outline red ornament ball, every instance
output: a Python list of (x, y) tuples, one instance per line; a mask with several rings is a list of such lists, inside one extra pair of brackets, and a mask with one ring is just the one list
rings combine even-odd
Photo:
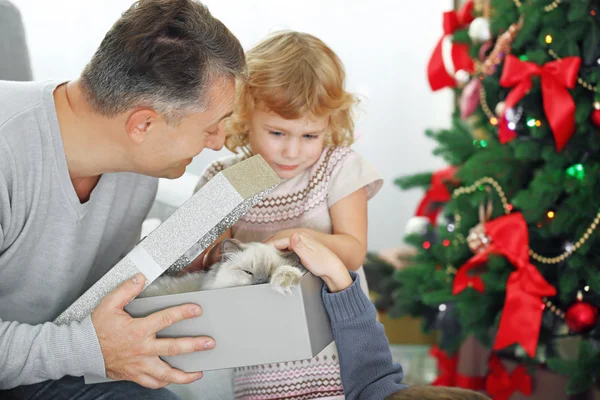
[(580, 333), (592, 329), (596, 324), (598, 320), (598, 309), (588, 303), (582, 301), (578, 301), (570, 306), (567, 311), (565, 317), (567, 325), (572, 332)]
[(594, 125), (595, 126), (600, 128), (600, 110), (593, 110), (592, 114), (591, 115), (591, 119)]
[(594, 109), (591, 114), (590, 118), (594, 125), (595, 126), (600, 128), (600, 102), (596, 100), (593, 104)]

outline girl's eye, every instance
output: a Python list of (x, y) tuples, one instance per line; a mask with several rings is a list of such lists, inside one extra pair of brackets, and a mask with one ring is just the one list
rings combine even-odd
[(318, 135), (304, 134), (306, 135), (303, 135), (304, 138), (309, 139), (314, 139), (318, 138)]
[(282, 136), (283, 134), (282, 132), (276, 131), (270, 131), (269, 133), (274, 136)]

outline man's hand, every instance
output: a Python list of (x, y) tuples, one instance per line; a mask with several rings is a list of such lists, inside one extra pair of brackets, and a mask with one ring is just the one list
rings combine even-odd
[(162, 388), (170, 383), (187, 384), (202, 378), (202, 372), (187, 373), (173, 368), (157, 356), (175, 355), (215, 348), (215, 342), (211, 337), (181, 338), (156, 338), (156, 332), (184, 319), (198, 317), (201, 313), (201, 309), (198, 305), (188, 304), (170, 308), (150, 315), (144, 318), (133, 318), (122, 309), (143, 290), (145, 278), (142, 274), (138, 274), (128, 280), (104, 298), (91, 316), (97, 334), (104, 358), (107, 377), (118, 380), (129, 380), (149, 388)]
[(271, 242), (272, 245), (280, 250), (289, 249), (295, 252), (299, 257), (302, 263), (311, 273), (322, 278), (325, 282), (330, 292), (335, 293), (343, 290), (349, 287), (353, 281), (347, 269), (338, 256), (321, 243), (310, 236), (303, 234), (293, 233), (290, 238), (284, 237), (280, 238)]

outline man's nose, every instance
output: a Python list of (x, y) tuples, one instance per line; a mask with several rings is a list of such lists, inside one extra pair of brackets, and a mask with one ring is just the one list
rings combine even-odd
[(223, 124), (221, 123), (218, 127), (217, 135), (211, 138), (210, 142), (208, 147), (214, 151), (218, 151), (222, 149), (224, 145), (225, 139), (225, 130)]

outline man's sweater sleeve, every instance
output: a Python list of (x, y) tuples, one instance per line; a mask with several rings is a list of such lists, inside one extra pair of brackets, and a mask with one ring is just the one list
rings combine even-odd
[(16, 322), (0, 320), (0, 390), (50, 380), (56, 380), (66, 375), (77, 376), (88, 374), (104, 377), (105, 373), (104, 361), (96, 333), (89, 315), (82, 322), (59, 326), (49, 322), (34, 326)]
[(376, 312), (375, 308), (360, 287), (359, 278), (355, 273), (350, 272), (354, 281), (352, 285), (343, 291), (336, 293), (330, 293), (324, 283), (322, 294), (324, 303), (330, 318), (333, 333), (339, 356), (342, 382), (347, 400), (362, 399), (376, 400), (383, 399), (399, 390), (406, 388), (401, 382), (403, 378), (402, 368), (398, 363), (393, 363), (388, 341), (382, 325), (376, 320)]

